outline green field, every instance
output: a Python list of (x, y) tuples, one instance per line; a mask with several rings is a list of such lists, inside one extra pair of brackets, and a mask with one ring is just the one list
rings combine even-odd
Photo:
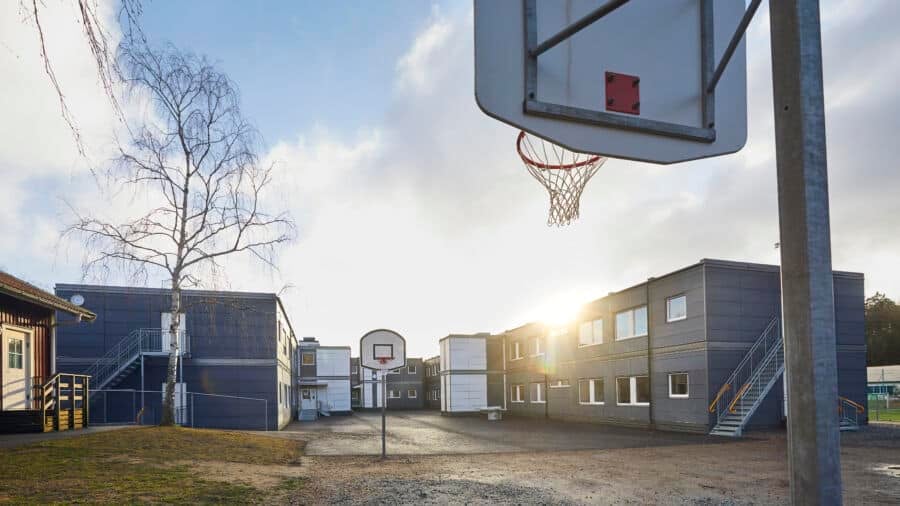
[(153, 427), (117, 430), (43, 442), (2, 451), (0, 462), (0, 503), (29, 504), (112, 503), (120, 504), (142, 502), (171, 504), (254, 503), (285, 503), (303, 483), (299, 466), (304, 444), (299, 441), (235, 432)]
[(900, 422), (900, 400), (895, 400), (892, 398), (890, 405), (890, 409), (887, 408), (887, 402), (882, 399), (870, 399), (867, 404), (868, 417), (870, 421), (885, 421)]

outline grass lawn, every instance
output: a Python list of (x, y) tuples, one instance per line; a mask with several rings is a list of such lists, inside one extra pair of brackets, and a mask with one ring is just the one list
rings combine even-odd
[(883, 421), (900, 422), (900, 408), (893, 408), (889, 410), (882, 409), (870, 410), (868, 414), (870, 421)]
[(304, 442), (237, 432), (176, 428), (149, 427), (111, 431), (44, 442), (17, 448), (0, 450), (0, 502), (35, 504), (62, 503), (130, 503), (139, 502), (162, 503), (277, 503), (287, 499), (295, 489), (303, 486), (303, 480), (298, 473)]

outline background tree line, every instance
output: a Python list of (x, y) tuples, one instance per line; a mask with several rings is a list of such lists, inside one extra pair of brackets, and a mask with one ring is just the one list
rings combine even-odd
[(865, 300), (865, 325), (867, 349), (867, 365), (872, 366), (900, 364), (900, 307), (883, 293), (878, 292)]

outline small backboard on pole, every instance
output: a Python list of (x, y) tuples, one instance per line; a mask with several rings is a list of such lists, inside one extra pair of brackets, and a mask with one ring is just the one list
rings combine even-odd
[(389, 371), (401, 368), (406, 365), (406, 352), (405, 339), (397, 332), (387, 329), (377, 329), (364, 334), (360, 340), (360, 365), (365, 368), (377, 371), (381, 389), (382, 409), (382, 458), (386, 458), (386, 406), (387, 402), (386, 381), (386, 376)]

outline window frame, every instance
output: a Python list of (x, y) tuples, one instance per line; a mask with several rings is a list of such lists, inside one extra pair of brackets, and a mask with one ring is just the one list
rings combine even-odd
[[(578, 336), (578, 348), (584, 348), (603, 344), (604, 340), (603, 331), (603, 318), (595, 318), (597, 319), (587, 320), (579, 323)], [(582, 342), (582, 329), (585, 325), (589, 325), (591, 336), (590, 343), (586, 344)], [(597, 335), (596, 331), (598, 327), (598, 322), (600, 331), (599, 342), (597, 339)]]
[[(511, 343), (512, 350), (511, 351), (512, 358), (511, 356), (510, 361), (514, 361), (519, 360), (526, 358), (521, 353), (521, 342), (518, 340), (516, 340)], [(512, 353), (514, 349), (515, 353)]]
[[(685, 372), (674, 372), (672, 373), (668, 373), (668, 388), (669, 398), (678, 399), (684, 399), (689, 398), (690, 394), (690, 384), (689, 373)], [(681, 376), (682, 374), (685, 378), (685, 387), (686, 393), (682, 394), (677, 394), (673, 393), (673, 389), (672, 378), (675, 376)]]
[(407, 368), (407, 374), (409, 375), (413, 375), (417, 374), (417, 367), (414, 365), (408, 365)]
[[(26, 340), (14, 337), (7, 337), (7, 366), (9, 369), (24, 370), (25, 342)], [(18, 365), (15, 365), (13, 359), (18, 358)], [(17, 351), (14, 351), (13, 346), (14, 343), (18, 343), (16, 347)]]
[[(619, 311), (615, 313), (615, 340), (618, 341), (641, 337), (646, 337), (648, 334), (649, 324), (648, 326), (649, 315), (647, 310), (648, 306), (644, 304)], [(619, 331), (619, 315), (626, 313), (630, 313), (630, 324), (632, 335), (620, 336)], [(645, 315), (644, 333), (639, 334), (636, 333), (636, 322), (635, 313), (643, 308)]]
[[(417, 390), (413, 388), (414, 389), (407, 389), (407, 398), (412, 399), (416, 399), (418, 398), (417, 394)], [(412, 393), (412, 395), (409, 394)]]
[[(605, 396), (604, 392), (605, 388), (605, 378), (580, 378), (578, 381), (579, 388), (578, 397), (578, 405), (605, 405)], [(581, 383), (588, 383), (588, 401), (581, 401)], [(598, 401), (597, 399), (596, 382), (600, 382), (601, 386), (601, 392), (602, 400)]]
[(401, 399), (402, 397), (402, 391), (398, 390), (390, 389), (388, 389), (388, 399)]
[(571, 381), (567, 378), (557, 378), (554, 383), (549, 384), (549, 388), (553, 389), (556, 388), (571, 388)]
[[(616, 406), (632, 406), (645, 407), (650, 405), (650, 402), (637, 402), (637, 378), (647, 378), (649, 383), (649, 376), (645, 374), (630, 376), (616, 376)], [(621, 402), (619, 395), (619, 379), (629, 379), (629, 402), (625, 403)]]
[(534, 337), (533, 340), (535, 352), (530, 356), (535, 357), (544, 356), (545, 352), (542, 348), (542, 344), (545, 338), (542, 337)]
[[(529, 402), (536, 404), (546, 404), (546, 392), (544, 383), (540, 382), (531, 382), (529, 390)], [(534, 395), (536, 392), (538, 395)]]
[[(309, 366), (316, 365), (317, 360), (315, 351), (305, 351), (301, 353), (301, 366)], [(305, 363), (305, 357), (310, 356), (312, 357), (312, 363)]]
[(525, 403), (525, 391), (524, 384), (511, 384), (511, 403)]
[[(671, 296), (666, 299), (666, 322), (669, 323), (685, 320), (687, 319), (687, 307), (686, 294), (682, 293), (675, 295)], [(684, 299), (684, 313), (682, 316), (675, 318), (671, 318), (671, 302), (677, 299)]]

